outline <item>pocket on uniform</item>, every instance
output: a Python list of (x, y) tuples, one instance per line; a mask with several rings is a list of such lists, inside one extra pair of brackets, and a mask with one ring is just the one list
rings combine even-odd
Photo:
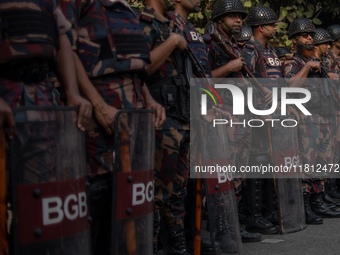
[(97, 64), (99, 60), (100, 48), (100, 44), (98, 44), (82, 38), (78, 38), (77, 50), (78, 56), (82, 63), (87, 74), (90, 76), (93, 70), (95, 65)]

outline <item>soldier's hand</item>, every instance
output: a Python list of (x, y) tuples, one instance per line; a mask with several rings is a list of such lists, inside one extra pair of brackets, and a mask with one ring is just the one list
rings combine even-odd
[(265, 87), (264, 88), (265, 92), (266, 90), (265, 101), (266, 103), (271, 104), (272, 102), (272, 91), (269, 89)]
[(328, 76), (332, 79), (336, 81), (339, 81), (339, 74), (335, 73), (328, 73)]
[(77, 126), (81, 131), (85, 131), (85, 128), (89, 122), (91, 118), (92, 114), (92, 107), (91, 103), (79, 95), (72, 95), (67, 98), (67, 104), (68, 106), (72, 106), (79, 107), (78, 113)]
[(307, 63), (308, 65), (311, 69), (315, 69), (315, 72), (320, 72), (321, 74), (321, 71), (320, 62), (316, 61), (311, 61)]
[(111, 135), (114, 131), (114, 127), (115, 117), (118, 111), (117, 109), (105, 103), (96, 108), (95, 106), (94, 110), (95, 116), (101, 125), (106, 131), (107, 133)]
[(241, 70), (244, 65), (246, 65), (246, 63), (245, 63), (243, 58), (242, 57), (232, 60), (227, 64), (230, 69), (230, 72), (237, 72)]
[(162, 106), (158, 103), (152, 98), (148, 98), (146, 101), (146, 109), (149, 109), (156, 110), (155, 123), (155, 127), (157, 128), (163, 125), (166, 119), (166, 115), (164, 107)]
[(0, 99), (0, 129), (5, 128), (3, 127), (8, 126), (9, 129), (8, 134), (9, 138), (12, 139), (15, 131), (15, 122), (12, 111), (10, 107), (4, 100)]
[(176, 49), (181, 52), (182, 51), (186, 49), (187, 47), (187, 42), (183, 36), (179, 34), (175, 33), (171, 32), (173, 33), (170, 33), (170, 37), (169, 38), (170, 40), (174, 40), (175, 46), (176, 44)]
[(209, 123), (213, 122), (214, 119), (220, 119), (222, 118), (230, 120), (232, 119), (232, 117), (230, 113), (225, 111), (220, 108), (213, 106), (212, 108), (208, 110), (206, 115), (202, 115), (202, 119), (207, 122)]

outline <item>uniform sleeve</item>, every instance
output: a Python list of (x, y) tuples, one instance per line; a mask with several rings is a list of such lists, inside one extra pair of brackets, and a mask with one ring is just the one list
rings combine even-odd
[(246, 63), (250, 71), (255, 75), (256, 71), (256, 62), (258, 58), (258, 56), (257, 52), (253, 49), (252, 49), (245, 47), (243, 51), (243, 58), (245, 59), (245, 63)]
[(139, 20), (144, 36), (145, 37), (147, 42), (147, 46), (150, 52), (153, 50), (156, 45), (157, 40), (160, 36), (160, 33), (157, 25), (155, 20), (151, 23), (141, 20)]
[(62, 12), (59, 7), (55, 9), (54, 14), (55, 19), (57, 23), (59, 35), (62, 35), (66, 33), (71, 29), (71, 23), (68, 21), (67, 20)]
[(283, 74), (284, 78), (291, 78), (301, 70), (301, 69), (297, 63), (295, 61), (291, 60), (286, 60), (283, 64)]
[(70, 24), (70, 29), (64, 33), (68, 34), (67, 35), (71, 43), (73, 51), (77, 49), (77, 47), (78, 33), (76, 27), (77, 29), (77, 23), (80, 17), (83, 10), (82, 6), (83, 7), (86, 3), (83, 1), (91, 1), (89, 0), (62, 0), (60, 1), (59, 2), (59, 8), (61, 11), (64, 17)]

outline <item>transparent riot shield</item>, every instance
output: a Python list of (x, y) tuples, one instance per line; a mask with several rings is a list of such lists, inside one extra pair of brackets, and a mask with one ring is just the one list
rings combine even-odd
[[(234, 187), (228, 151), (228, 145), (226, 125), (216, 125), (214, 128), (212, 123), (206, 123), (202, 121), (202, 130), (203, 136), (202, 143), (202, 154), (205, 176), (205, 186), (208, 214), (210, 229), (210, 234), (213, 246), (213, 251), (214, 255), (220, 254), (218, 250), (223, 254), (242, 254), (242, 244), (239, 226)], [(215, 242), (220, 243), (220, 248), (215, 247)]]
[(133, 254), (137, 255), (152, 254), (153, 250), (153, 190), (154, 184), (153, 177), (155, 155), (154, 151), (155, 143), (154, 111), (150, 110), (122, 110), (117, 113), (115, 121), (115, 151), (114, 158), (115, 164), (113, 190), (113, 211), (112, 238), (112, 255), (120, 254), (121, 255), (127, 254), (128, 255)]
[[(301, 183), (299, 163), (298, 135), (297, 132), (296, 117), (288, 116), (293, 121), (288, 121), (286, 116), (284, 125), (276, 125), (271, 129), (271, 133), (273, 150), (274, 167), (280, 167), (281, 170), (275, 173), (275, 179), (278, 205), (279, 219), (280, 232), (284, 234), (303, 230), (306, 226)], [(281, 122), (284, 120), (281, 116)]]
[(22, 107), (14, 110), (14, 115), (16, 123), (16, 130), (14, 138), (10, 142), (10, 169), (12, 192), (11, 197), (13, 213), (13, 230), (11, 234), (13, 238), (12, 254), (18, 255), (33, 254), (37, 255), (44, 254), (56, 255), (65, 254), (69, 255), (90, 254), (90, 235), (88, 219), (88, 211), (86, 181), (86, 166), (84, 133), (79, 130), (76, 125), (77, 117), (77, 108), (71, 107)]

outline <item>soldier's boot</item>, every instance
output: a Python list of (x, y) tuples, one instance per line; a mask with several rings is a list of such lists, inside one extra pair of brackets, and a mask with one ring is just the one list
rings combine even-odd
[[(246, 217), (244, 214), (243, 216), (245, 219), (241, 221), (240, 216), (240, 211), (242, 207), (242, 202), (241, 204), (242, 201), (244, 205), (244, 199), (243, 199), (239, 202), (237, 204), (237, 208), (239, 217), (240, 227), (240, 232), (242, 240), (243, 243), (252, 242), (258, 242), (262, 240), (262, 235), (259, 233), (250, 233), (243, 228), (242, 229), (241, 225), (244, 220), (245, 225), (246, 223)], [(246, 206), (243, 205), (245, 208)]]
[(171, 233), (168, 233), (168, 241), (167, 254), (170, 255), (179, 255), (177, 254), (186, 255), (190, 255), (187, 250), (187, 249), (184, 231), (182, 231), (184, 230), (175, 232)]
[(279, 227), (274, 225), (262, 217), (262, 181), (259, 179), (249, 179), (247, 188), (248, 194), (248, 205), (249, 215), (246, 226), (246, 230), (249, 232), (255, 232), (263, 234), (275, 234), (279, 232)]
[(310, 199), (310, 204), (312, 209), (315, 214), (321, 217), (326, 218), (339, 218), (340, 216), (340, 212), (332, 211), (330, 209), (324, 201), (323, 202), (322, 195), (323, 197), (322, 191), (321, 193), (317, 193), (311, 194)]
[(340, 206), (340, 203), (339, 203), (335, 201), (329, 196), (327, 192), (323, 192), (322, 194), (322, 198), (323, 200), (328, 206), (331, 210), (336, 209), (337, 206)]
[(340, 199), (340, 193), (337, 191), (336, 186), (336, 179), (332, 178), (329, 178), (327, 183), (326, 181), (325, 183), (325, 187), (326, 191), (331, 198), (335, 198)]
[(278, 212), (277, 197), (275, 191), (274, 180), (272, 179), (265, 179), (264, 182), (264, 191), (265, 203), (266, 207), (263, 211), (263, 217), (270, 222), (275, 225), (279, 224), (278, 216)]
[(310, 199), (308, 194), (304, 194), (303, 196), (304, 200), (304, 205), (306, 221), (307, 224), (312, 224), (310, 225), (319, 224), (323, 224), (323, 219), (315, 214), (312, 210), (310, 204)]
[(217, 230), (215, 236), (215, 241), (216, 241), (220, 244), (220, 248), (222, 252), (226, 252), (230, 253), (237, 252), (238, 250), (237, 243), (229, 237), (233, 235), (232, 231), (229, 227), (226, 220), (225, 215), (221, 215), (217, 218), (217, 222), (214, 224), (217, 224)]
[(252, 242), (260, 242), (262, 239), (262, 235), (259, 233), (251, 233), (247, 231), (243, 228), (240, 225), (240, 230), (242, 241), (243, 243)]

